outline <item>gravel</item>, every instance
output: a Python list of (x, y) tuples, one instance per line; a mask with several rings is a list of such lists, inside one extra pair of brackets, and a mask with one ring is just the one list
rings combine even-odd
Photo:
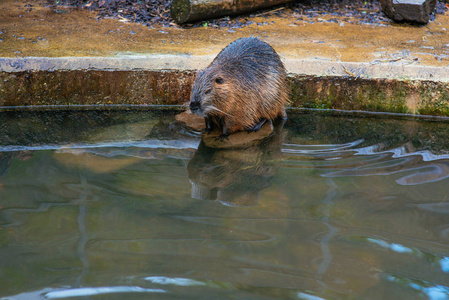
[[(265, 17), (268, 21), (257, 22), (258, 27), (268, 24), (270, 16), (289, 17), (292, 22), (330, 22), (342, 24), (347, 23), (378, 25), (384, 26), (392, 21), (381, 11), (380, 1), (342, 0), (309, 0), (297, 1), (268, 9), (234, 17), (227, 17), (188, 24), (178, 25), (170, 17), (170, 0), (45, 0), (46, 4), (57, 9), (57, 6), (70, 6), (97, 11), (97, 18), (113, 18), (133, 22), (141, 23), (151, 28), (172, 27), (201, 27), (224, 28), (231, 30), (254, 24), (254, 17)], [(448, 7), (440, 0), (435, 10), (431, 17), (431, 21), (435, 19), (435, 14), (444, 14)]]

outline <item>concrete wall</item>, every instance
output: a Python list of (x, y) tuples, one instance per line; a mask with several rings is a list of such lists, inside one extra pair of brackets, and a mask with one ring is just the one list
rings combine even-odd
[[(0, 107), (45, 105), (100, 105), (123, 104), (148, 105), (182, 105), (189, 101), (190, 91), (197, 71), (167, 71), (161, 70), (151, 71), (137, 70), (119, 71), (98, 70), (30, 71), (0, 72)], [(425, 80), (387, 79), (376, 79), (358, 78), (351, 76), (327, 76), (295, 75), (291, 74), (289, 78), (291, 87), (291, 107), (327, 109), (359, 110), (427, 115), (449, 116), (449, 83)]]

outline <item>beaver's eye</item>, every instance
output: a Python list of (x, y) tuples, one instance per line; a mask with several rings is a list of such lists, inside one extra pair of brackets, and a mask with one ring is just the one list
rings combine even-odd
[(211, 91), (211, 89), (207, 90), (205, 93), (206, 95), (210, 93)]
[(216, 79), (215, 77), (215, 82), (218, 84), (222, 84), (224, 82), (223, 78), (219, 77), (217, 77)]

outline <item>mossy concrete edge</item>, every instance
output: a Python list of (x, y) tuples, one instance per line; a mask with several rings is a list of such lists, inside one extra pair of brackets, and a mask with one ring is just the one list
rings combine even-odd
[[(153, 56), (100, 58), (0, 58), (0, 106), (93, 105), (177, 105), (187, 103), (197, 69), (204, 68), (213, 57), (154, 55)], [(283, 59), (288, 69), (291, 89), (291, 106), (302, 108), (335, 109), (442, 116), (449, 116), (449, 72), (448, 68), (413, 65), (375, 65), (360, 63), (346, 63), (316, 60)]]

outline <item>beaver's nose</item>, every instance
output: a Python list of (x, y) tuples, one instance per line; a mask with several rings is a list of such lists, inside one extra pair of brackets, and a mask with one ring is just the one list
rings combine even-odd
[(198, 99), (192, 98), (189, 106), (190, 108), (190, 110), (194, 111), (200, 109), (200, 101), (196, 100)]

